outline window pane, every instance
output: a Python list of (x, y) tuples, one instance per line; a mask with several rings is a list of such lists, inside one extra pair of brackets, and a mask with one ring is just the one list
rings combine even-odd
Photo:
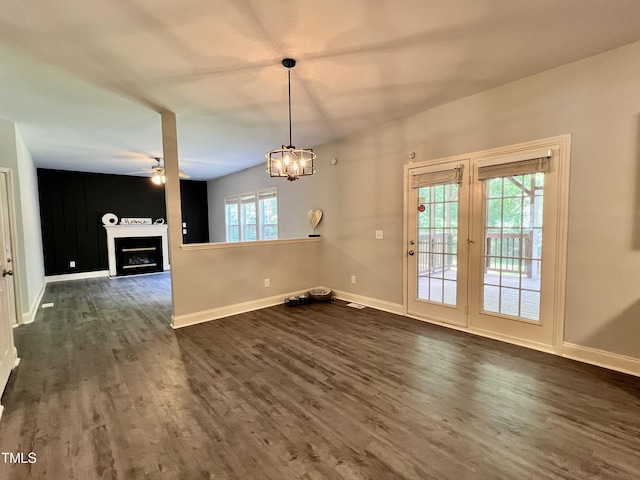
[(450, 305), (456, 305), (457, 256), (458, 184), (441, 185), (421, 187), (418, 193), (417, 217), (418, 229), (417, 262), (418, 291), (416, 293), (418, 299)]
[(260, 224), (260, 239), (269, 240), (278, 238), (278, 215), (277, 190), (271, 190), (259, 192)]
[(241, 195), (241, 236), (243, 241), (252, 241), (257, 240), (256, 221), (256, 214), (255, 193), (250, 194)]
[(239, 228), (238, 205), (239, 197), (227, 197), (225, 200), (225, 213), (226, 235), (227, 242), (236, 242), (240, 241)]
[(483, 305), (484, 311), (534, 320), (539, 320), (540, 284), (542, 249), (542, 226), (543, 174), (529, 174), (485, 180), (484, 270)]

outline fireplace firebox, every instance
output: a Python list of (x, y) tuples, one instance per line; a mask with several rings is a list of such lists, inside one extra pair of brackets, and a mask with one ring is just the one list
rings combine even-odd
[(135, 237), (115, 238), (116, 270), (118, 275), (130, 275), (146, 273), (163, 272), (163, 262), (162, 237), (158, 236), (149, 236), (147, 237)]

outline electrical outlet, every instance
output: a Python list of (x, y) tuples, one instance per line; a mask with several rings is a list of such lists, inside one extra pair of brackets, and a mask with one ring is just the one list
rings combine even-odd
[(76, 261), (72, 260), (69, 263), (69, 267), (72, 268), (76, 268)]
[(268, 278), (264, 280), (264, 285), (266, 288), (270, 287), (270, 279)]
[(379, 239), (383, 239), (383, 230), (376, 230), (375, 234), (375, 238), (381, 240)]
[(351, 277), (351, 282), (352, 284), (356, 284), (356, 277), (357, 276), (353, 275)]

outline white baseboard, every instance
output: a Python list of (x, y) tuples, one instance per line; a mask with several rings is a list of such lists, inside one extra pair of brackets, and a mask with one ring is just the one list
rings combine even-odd
[(109, 276), (109, 270), (104, 270), (102, 271), (81, 272), (77, 273), (67, 274), (54, 275), (45, 277), (46, 283), (51, 283), (63, 281), (76, 280), (105, 277)]
[(552, 346), (540, 343), (527, 341), (513, 337), (481, 329), (464, 326), (451, 323), (436, 319), (419, 316), (412, 314), (407, 314), (406, 316), (413, 319), (440, 326), (466, 333), (523, 347), (539, 351), (546, 353), (557, 354)]
[(481, 329), (471, 327), (465, 331), (469, 333), (499, 341), (543, 352), (557, 355), (558, 354), (552, 345), (520, 339), (519, 338), (501, 334)]
[(284, 303), (284, 299), (288, 297), (301, 295), (307, 292), (313, 287), (295, 292), (285, 293), (273, 296), (249, 301), (220, 307), (204, 311), (196, 312), (184, 315), (172, 316), (172, 322), (171, 326), (175, 329), (189, 326), (238, 314), (269, 307)]
[(344, 291), (333, 290), (334, 296), (339, 299), (342, 300), (356, 303), (379, 310), (400, 315), (404, 315), (404, 305), (359, 295)]
[(38, 310), (42, 299), (45, 292), (46, 284), (46, 278), (44, 282), (43, 282), (34, 302), (30, 306), (30, 311), (22, 313), (22, 320), (20, 324), (25, 324), (32, 323), (35, 319)]
[(563, 343), (562, 356), (567, 358), (613, 370), (640, 377), (640, 359), (632, 357), (617, 354), (601, 350), (569, 343)]

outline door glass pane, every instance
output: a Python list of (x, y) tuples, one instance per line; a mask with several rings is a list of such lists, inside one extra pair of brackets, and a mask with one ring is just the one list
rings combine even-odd
[(544, 173), (531, 174), (496, 178), (485, 181), (484, 267), (483, 300), (484, 311), (539, 321), (540, 303), (540, 280), (542, 257), (542, 219), (544, 184)]
[(419, 187), (417, 211), (418, 218), (417, 273), (417, 298), (431, 302), (456, 306), (457, 276), (458, 257), (457, 252), (458, 224), (458, 184), (453, 184)]

